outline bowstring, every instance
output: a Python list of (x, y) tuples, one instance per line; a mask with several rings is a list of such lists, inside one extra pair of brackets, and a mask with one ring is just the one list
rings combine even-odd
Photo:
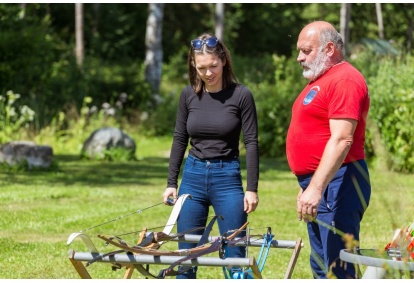
[[(85, 232), (93, 229), (122, 219), (138, 213), (141, 213), (146, 210), (162, 204), (166, 204), (164, 202), (160, 202), (142, 209), (139, 209), (133, 212), (123, 215), (120, 216), (110, 220), (90, 227), (80, 231), (80, 233), (84, 233)], [(168, 226), (173, 226), (177, 224), (175, 223), (169, 225), (165, 225), (149, 228), (147, 229), (149, 230), (153, 230), (167, 227)], [(142, 231), (142, 230), (130, 232), (116, 235), (116, 237), (118, 237), (132, 234), (136, 234)], [(269, 228), (270, 227), (253, 227), (255, 228), (250, 228), (250, 232), (252, 230), (256, 230), (260, 229)], [(257, 235), (250, 235), (250, 241), (256, 241), (261, 239), (251, 239), (255, 236), (259, 236)], [(212, 216), (208, 216), (202, 219), (206, 219), (214, 217), (214, 215)], [(239, 229), (233, 229), (235, 230), (231, 230), (227, 231), (227, 233), (235, 231)], [(245, 231), (248, 229), (244, 229), (241, 231)], [(169, 240), (165, 241), (169, 243)]]
[[(147, 228), (148, 232), (152, 230), (154, 230), (170, 226), (175, 226), (176, 224), (175, 222), (174, 224), (164, 225), (156, 227)], [(140, 233), (143, 230), (138, 230), (136, 231), (128, 232), (121, 234), (115, 235), (118, 236), (123, 236), (127, 235)], [(213, 216), (209, 216), (201, 218), (199, 219), (206, 219), (214, 217), (216, 215), (211, 215)], [(192, 220), (187, 220), (189, 221), (181, 222), (184, 223), (189, 222)]]
[(164, 202), (160, 202), (160, 203), (155, 204), (142, 209), (139, 209), (135, 211), (128, 214), (123, 215), (115, 218), (111, 220), (101, 223), (91, 227), (85, 229), (80, 231), (80, 233), (82, 233), (89, 230), (105, 225), (112, 222), (119, 221), (119, 220), (137, 213), (142, 213), (143, 211), (153, 207), (157, 206), (161, 204), (164, 204)]

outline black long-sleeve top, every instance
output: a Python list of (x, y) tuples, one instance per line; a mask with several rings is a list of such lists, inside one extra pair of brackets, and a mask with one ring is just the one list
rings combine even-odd
[(245, 86), (241, 84), (235, 84), (233, 87), (214, 93), (205, 92), (199, 96), (192, 90), (191, 86), (187, 86), (182, 92), (179, 101), (174, 134), (169, 163), (168, 187), (178, 187), (178, 177), (189, 139), (191, 147), (188, 153), (200, 159), (230, 159), (239, 157), (239, 143), (241, 131), (243, 131), (244, 140), (246, 151), (247, 183), (246, 191), (258, 191), (259, 165), (258, 131), (256, 107), (253, 96), (250, 90)]

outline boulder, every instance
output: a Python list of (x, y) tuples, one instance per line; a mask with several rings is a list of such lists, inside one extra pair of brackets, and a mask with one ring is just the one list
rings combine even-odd
[(53, 149), (49, 146), (42, 145), (38, 145), (33, 142), (27, 141), (14, 141), (7, 143), (0, 146), (0, 164), (5, 162), (12, 166), (26, 162), (27, 162), (29, 169), (34, 167), (45, 168), (49, 168), (52, 162), (53, 158)]
[(114, 148), (123, 148), (131, 153), (131, 157), (135, 155), (136, 148), (136, 144), (134, 140), (128, 135), (118, 128), (109, 127), (105, 127), (94, 131), (83, 144), (81, 155), (91, 158), (104, 158), (106, 150)]

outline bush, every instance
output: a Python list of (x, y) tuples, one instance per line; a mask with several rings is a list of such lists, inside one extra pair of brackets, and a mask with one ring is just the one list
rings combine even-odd
[(301, 74), (301, 69), (294, 58), (288, 59), (282, 55), (281, 57), (274, 55), (272, 59), (275, 71), (274, 74), (274, 84), (266, 81), (256, 85), (248, 86), (252, 91), (255, 98), (258, 113), (259, 135), (259, 139), (260, 155), (270, 157), (281, 157), (285, 156), (286, 136), (290, 121), (291, 115), (291, 109), (294, 101), (306, 83)]
[[(376, 127), (367, 130), (371, 139), (366, 142), (371, 145), (374, 155), (385, 160), (389, 169), (401, 172), (414, 172), (414, 128), (413, 124), (414, 116), (414, 65), (411, 57), (404, 59), (383, 58), (380, 62), (377, 76), (368, 77), (368, 84), (370, 92), (371, 102), (371, 107), (369, 115)], [(386, 150), (385, 152), (380, 151), (380, 148), (373, 146), (373, 139), (377, 128), (382, 144)], [(387, 156), (378, 156), (379, 151)]]
[(69, 105), (74, 105), (78, 110), (82, 106), (82, 102), (85, 97), (91, 97), (96, 108), (101, 108), (105, 102), (113, 106), (119, 103), (120, 96), (124, 96), (126, 100), (122, 102), (122, 115), (132, 115), (135, 110), (146, 110), (154, 108), (154, 99), (150, 86), (144, 81), (144, 66), (142, 62), (127, 62), (111, 63), (95, 58), (88, 58), (85, 60), (82, 70), (77, 66), (73, 58), (64, 59), (54, 64), (52, 75), (49, 79), (44, 96), (38, 98), (46, 105), (51, 105), (48, 103), (53, 102), (53, 109), (49, 109), (51, 116), (46, 118), (46, 121), (57, 114), (56, 110), (60, 110)]
[(7, 91), (5, 96), (0, 95), (0, 144), (14, 140), (20, 139), (23, 131), (28, 129), (35, 116), (35, 112), (31, 108), (26, 105), (18, 105), (18, 101), (21, 97), (20, 94), (17, 94), (12, 91)]

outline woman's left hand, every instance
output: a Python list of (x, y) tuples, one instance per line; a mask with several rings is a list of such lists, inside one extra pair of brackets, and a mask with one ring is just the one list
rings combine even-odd
[(257, 207), (259, 202), (258, 193), (253, 191), (246, 191), (244, 199), (244, 211), (249, 214), (251, 212), (255, 211)]

